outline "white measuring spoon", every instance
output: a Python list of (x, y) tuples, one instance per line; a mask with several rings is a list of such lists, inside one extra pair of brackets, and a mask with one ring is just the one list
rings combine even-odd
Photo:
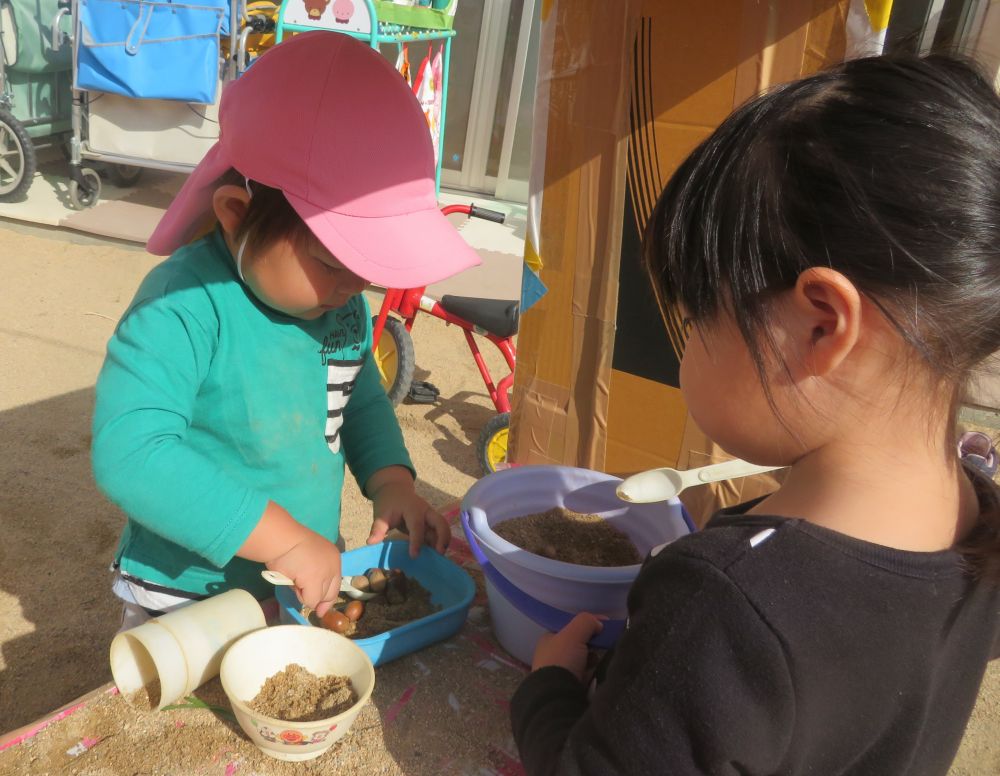
[(634, 503), (647, 503), (664, 501), (674, 497), (690, 486), (731, 479), (772, 471), (785, 467), (759, 466), (737, 459), (720, 463), (687, 470), (678, 470), (670, 468), (659, 468), (639, 473), (626, 478), (617, 488), (616, 493), (621, 500)]
[[(363, 592), (350, 584), (349, 580), (341, 578), (340, 591), (349, 597), (363, 601), (368, 600), (374, 597), (375, 593), (367, 592)], [(261, 570), (262, 577), (267, 581), (275, 585), (291, 586), (295, 584), (293, 580), (282, 574), (268, 569)]]

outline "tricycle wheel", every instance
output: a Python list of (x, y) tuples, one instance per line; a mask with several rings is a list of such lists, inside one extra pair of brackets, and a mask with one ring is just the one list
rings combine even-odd
[(81, 210), (93, 207), (100, 198), (101, 188), (101, 182), (99, 174), (93, 168), (82, 168), (80, 172), (84, 180), (82, 185), (76, 180), (70, 180), (69, 192), (71, 201), (74, 208)]
[(482, 471), (486, 474), (491, 474), (507, 461), (510, 419), (510, 412), (505, 412), (492, 417), (480, 434), (477, 444), (477, 454)]
[(36, 155), (32, 141), (22, 123), (6, 110), (0, 110), (0, 201), (8, 201), (18, 199), (30, 186), (36, 170)]
[[(385, 325), (378, 344), (374, 350), (374, 356), (383, 386), (392, 404), (397, 405), (408, 395), (413, 377), (415, 365), (414, 347), (410, 334), (401, 320), (390, 316), (386, 318)], [(373, 317), (373, 327), (377, 320)]]

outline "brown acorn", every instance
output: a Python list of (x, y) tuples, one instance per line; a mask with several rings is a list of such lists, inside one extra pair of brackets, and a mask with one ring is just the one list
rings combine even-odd
[(350, 578), (349, 582), (352, 587), (362, 592), (368, 592), (370, 584), (367, 576), (362, 575), (358, 575)]
[(367, 578), (370, 591), (374, 593), (379, 593), (385, 590), (387, 578), (385, 570), (378, 568), (372, 568), (364, 573)]
[(321, 619), (323, 626), (335, 632), (342, 634), (349, 628), (351, 621), (345, 613), (333, 608), (331, 608)]
[(347, 604), (343, 611), (347, 618), (352, 622), (356, 622), (363, 616), (364, 610), (364, 604), (359, 600), (354, 600)]

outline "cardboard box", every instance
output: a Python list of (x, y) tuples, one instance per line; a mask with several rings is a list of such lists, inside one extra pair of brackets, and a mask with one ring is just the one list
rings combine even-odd
[[(562, 463), (624, 475), (659, 465), (686, 468), (725, 457), (690, 422), (678, 386), (679, 355), (684, 345), (675, 321), (666, 331), (638, 260), (642, 229), (662, 188), (678, 164), (737, 106), (772, 84), (791, 80), (843, 59), (848, 0), (781, 0), (769, 3), (746, 0), (719, 0), (703, 4), (639, 0), (608, 3), (595, 0), (543, 3), (542, 31), (527, 255), (538, 258), (548, 294), (522, 317), (513, 398), (511, 459), (518, 463)], [(704, 520), (710, 510), (773, 486), (744, 480), (691, 498), (696, 520)]]

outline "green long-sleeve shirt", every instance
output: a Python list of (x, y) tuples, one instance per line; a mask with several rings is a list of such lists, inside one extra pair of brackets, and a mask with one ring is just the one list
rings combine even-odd
[(235, 557), (271, 499), (287, 509), (295, 519), (333, 541), (338, 537), (345, 461), (362, 487), (374, 472), (391, 464), (412, 468), (392, 406), (383, 391), (371, 353), (371, 316), (363, 296), (313, 321), (304, 321), (276, 312), (258, 301), (237, 278), (231, 253), (217, 231), (175, 253), (146, 277), (108, 344), (107, 356), (97, 382), (92, 455), (96, 484), (129, 516), (116, 556), (124, 573), (167, 587), (203, 595), (241, 586), (261, 597), (269, 591), (259, 574), (261, 565)]

